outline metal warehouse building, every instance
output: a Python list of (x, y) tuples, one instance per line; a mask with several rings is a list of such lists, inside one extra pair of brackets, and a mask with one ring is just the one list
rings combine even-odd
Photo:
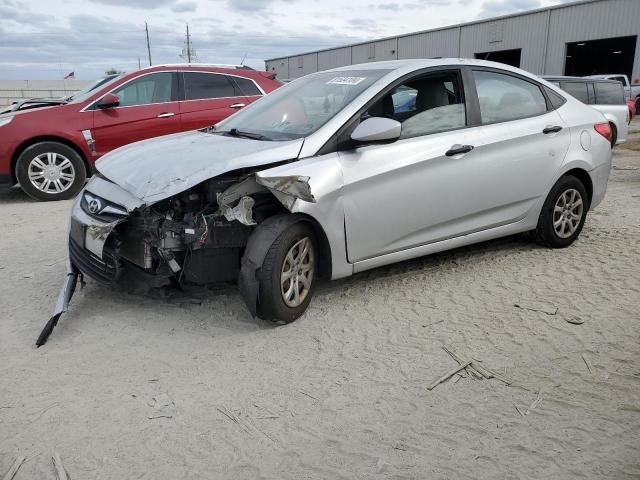
[(335, 48), (266, 60), (266, 70), (277, 72), (279, 79), (294, 79), (313, 72), (354, 64), (395, 59), (460, 57), (486, 59), (510, 64), (540, 75), (574, 75), (581, 76), (602, 73), (625, 73), (632, 79), (640, 79), (640, 47), (638, 40), (640, 29), (640, 0), (584, 0), (566, 4), (442, 28), (417, 32)]

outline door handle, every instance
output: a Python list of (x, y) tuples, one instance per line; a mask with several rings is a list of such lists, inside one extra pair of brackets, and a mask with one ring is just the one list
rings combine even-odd
[(157, 116), (157, 118), (167, 118), (171, 117), (175, 115), (175, 113), (169, 112), (165, 112), (167, 113), (162, 113)]
[(563, 127), (559, 126), (546, 126), (548, 127), (544, 128), (542, 132), (543, 134), (556, 133), (562, 130)]
[(455, 145), (454, 145), (447, 151), (445, 153), (446, 156), (453, 156), (467, 153), (473, 150), (475, 146), (467, 145), (461, 145), (457, 144)]
[(245, 107), (247, 105), (244, 103), (237, 103), (230, 105), (230, 108), (235, 108), (237, 109)]

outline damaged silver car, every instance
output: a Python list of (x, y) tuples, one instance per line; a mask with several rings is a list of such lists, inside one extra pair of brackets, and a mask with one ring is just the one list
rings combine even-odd
[(319, 278), (334, 279), (379, 266), (519, 232), (532, 231), (539, 242), (550, 247), (566, 247), (578, 237), (588, 212), (604, 198), (611, 162), (609, 123), (597, 112), (569, 96), (551, 84), (516, 68), (479, 60), (441, 59), (382, 62), (353, 66), (313, 74), (294, 81), (211, 128), (148, 140), (117, 149), (96, 163), (97, 171), (73, 204), (69, 234), (67, 276), (51, 318), (36, 344), (43, 344), (68, 305), (80, 275), (106, 285), (143, 282), (152, 287), (238, 281), (240, 293), (252, 315), (285, 323), (293, 321), (306, 311)]

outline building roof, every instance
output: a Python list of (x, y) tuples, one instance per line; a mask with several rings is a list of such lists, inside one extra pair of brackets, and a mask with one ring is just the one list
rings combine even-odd
[(291, 57), (295, 57), (329, 51), (377, 42), (427, 33), (429, 33), (479, 24), (486, 23), (543, 12), (571, 7), (579, 5), (612, 0), (578, 0), (572, 2), (564, 3), (521, 12), (468, 22), (441, 27), (402, 34), (373, 39), (355, 43), (305, 52), (266, 59), (265, 62), (270, 62)]

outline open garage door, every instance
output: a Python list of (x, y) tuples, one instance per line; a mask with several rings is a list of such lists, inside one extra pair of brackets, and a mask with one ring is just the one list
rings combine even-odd
[(521, 53), (521, 49), (514, 49), (510, 50), (506, 50), (489, 52), (477, 53), (474, 54), (476, 59), (487, 60), (501, 63), (516, 67), (520, 67)]
[(583, 76), (601, 74), (626, 74), (631, 80), (637, 36), (629, 36), (606, 39), (567, 43), (566, 50), (565, 75), (576, 76)]

